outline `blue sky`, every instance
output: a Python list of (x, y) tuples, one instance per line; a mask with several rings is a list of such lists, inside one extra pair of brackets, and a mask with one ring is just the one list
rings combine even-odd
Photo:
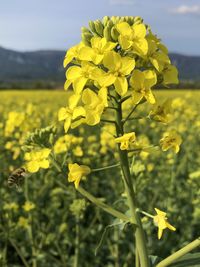
[(87, 26), (89, 20), (99, 19), (106, 15), (125, 15), (140, 16), (144, 18), (146, 24), (150, 24), (154, 33), (159, 35), (170, 51), (193, 55), (200, 55), (200, 0), (105, 0), (18, 0), (0, 0), (0, 46), (23, 51), (43, 49), (66, 49), (80, 41), (80, 30), (81, 26)]

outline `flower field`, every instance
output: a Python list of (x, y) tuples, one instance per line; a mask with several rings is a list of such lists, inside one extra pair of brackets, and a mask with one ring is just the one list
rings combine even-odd
[[(200, 136), (200, 123), (199, 104), (200, 92), (196, 91), (174, 90), (153, 91), (160, 106), (153, 105), (146, 103), (139, 105), (134, 112), (134, 116), (129, 116), (131, 103), (127, 100), (123, 108), (124, 112), (127, 116), (126, 125), (127, 132), (134, 132), (135, 134), (116, 138), (114, 131), (113, 118), (113, 111), (109, 110), (106, 118), (102, 117), (100, 123), (92, 127), (88, 125), (83, 124), (65, 133), (63, 123), (61, 107), (65, 107), (67, 100), (72, 93), (68, 91), (0, 91), (0, 266), (17, 267), (22, 266), (31, 267), (91, 267), (130, 267), (136, 256), (132, 252), (132, 235), (135, 225), (129, 222), (122, 222), (130, 217), (130, 211), (121, 176), (117, 147), (119, 143), (121, 150), (129, 148), (130, 171), (134, 181), (134, 188), (140, 203), (142, 224), (148, 239), (148, 249), (151, 256), (152, 266), (157, 259), (155, 255), (159, 255), (159, 259), (164, 258), (198, 237), (200, 230), (200, 156), (199, 152)], [(159, 216), (166, 216), (161, 211), (166, 211), (169, 223), (158, 233)], [(175, 145), (170, 146), (168, 140), (172, 133), (176, 141)], [(169, 265), (173, 267), (187, 265)]]

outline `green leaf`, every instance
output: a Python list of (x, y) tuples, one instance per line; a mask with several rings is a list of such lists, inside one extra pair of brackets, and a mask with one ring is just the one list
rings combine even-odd
[(123, 228), (126, 223), (122, 222), (120, 222), (117, 220), (115, 220), (117, 221), (112, 224), (108, 225), (105, 227), (100, 240), (98, 245), (95, 250), (95, 257), (97, 254), (99, 249), (101, 248), (104, 241), (106, 237), (109, 230), (114, 227), (116, 226), (120, 227), (118, 226), (123, 226)]
[(149, 255), (150, 260), (151, 264), (152, 267), (156, 267), (156, 266), (162, 259), (160, 257), (153, 255)]
[(168, 266), (171, 267), (200, 267), (200, 253), (190, 253), (182, 257), (178, 260), (172, 264)]

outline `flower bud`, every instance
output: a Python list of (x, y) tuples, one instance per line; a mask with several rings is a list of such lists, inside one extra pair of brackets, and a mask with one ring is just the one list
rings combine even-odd
[(93, 21), (89, 21), (89, 26), (92, 32), (95, 33), (96, 33), (95, 25)]
[(108, 16), (104, 16), (102, 20), (104, 26), (106, 26), (108, 22), (110, 19)]
[(119, 34), (115, 27), (112, 27), (111, 32), (111, 36), (114, 41), (117, 41), (118, 39)]
[(101, 21), (100, 20), (96, 20), (94, 23), (95, 29), (98, 35), (103, 36), (103, 33), (104, 27)]
[(112, 40), (111, 33), (111, 27), (110, 29), (107, 25), (104, 29), (103, 34), (107, 41), (111, 41)]

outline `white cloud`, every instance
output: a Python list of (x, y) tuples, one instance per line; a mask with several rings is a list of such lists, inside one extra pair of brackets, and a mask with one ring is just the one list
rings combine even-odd
[(178, 14), (196, 14), (200, 15), (200, 5), (186, 6), (188, 5), (182, 5), (178, 7), (171, 10), (171, 13)]
[(134, 0), (109, 0), (109, 4), (112, 5), (133, 5), (134, 4)]

